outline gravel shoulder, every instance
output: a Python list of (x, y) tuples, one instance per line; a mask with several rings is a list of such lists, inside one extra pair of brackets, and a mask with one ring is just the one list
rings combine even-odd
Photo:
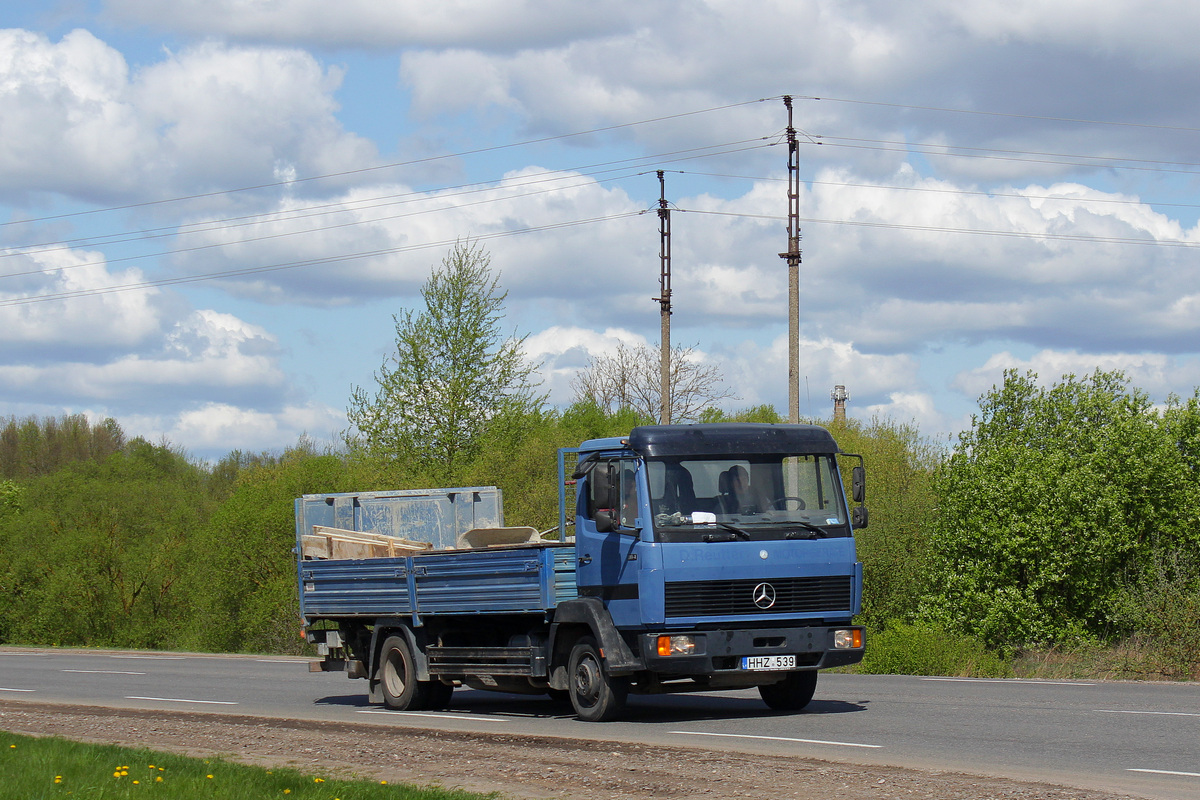
[(293, 767), (311, 774), (351, 775), (378, 780), (464, 789), (524, 800), (589, 800), (673, 798), (777, 798), (858, 800), (862, 798), (926, 798), (930, 800), (975, 800), (987, 797), (1032, 800), (1114, 800), (1122, 795), (997, 778), (886, 767), (860, 766), (793, 757), (719, 752), (698, 749), (530, 736), (484, 734), (200, 713), (152, 711), (0, 700), (0, 729), (28, 735), (51, 735), (81, 741), (109, 743), (206, 756), (216, 755), (247, 763)]

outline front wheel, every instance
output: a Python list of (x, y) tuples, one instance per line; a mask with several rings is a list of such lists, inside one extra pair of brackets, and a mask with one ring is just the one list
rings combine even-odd
[(569, 693), (571, 702), (579, 719), (583, 721), (596, 722), (609, 721), (616, 718), (624, 707), (629, 688), (628, 678), (610, 676), (605, 671), (598, 646), (592, 637), (581, 637), (571, 650), (568, 665), (568, 672), (570, 679)]
[(791, 672), (781, 681), (777, 683), (759, 686), (759, 692), (764, 702), (772, 709), (780, 711), (799, 711), (806, 707), (814, 695), (818, 674), (816, 670), (811, 671)]

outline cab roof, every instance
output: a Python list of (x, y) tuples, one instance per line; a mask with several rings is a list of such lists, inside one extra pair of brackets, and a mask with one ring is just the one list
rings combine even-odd
[(692, 456), (738, 454), (835, 454), (841, 452), (831, 434), (822, 427), (814, 425), (747, 423), (715, 423), (682, 425), (648, 425), (634, 428), (628, 437), (591, 440), (582, 444), (582, 449), (589, 450), (629, 449), (644, 457)]

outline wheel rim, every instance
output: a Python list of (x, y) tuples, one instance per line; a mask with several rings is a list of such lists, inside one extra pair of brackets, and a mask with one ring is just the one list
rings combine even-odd
[(383, 679), (387, 692), (393, 697), (400, 697), (404, 692), (406, 685), (403, 656), (396, 650), (391, 650), (386, 659)]
[(589, 653), (582, 657), (577, 664), (574, 676), (574, 688), (576, 697), (582, 706), (590, 708), (596, 705), (599, 700), (601, 678), (599, 662)]

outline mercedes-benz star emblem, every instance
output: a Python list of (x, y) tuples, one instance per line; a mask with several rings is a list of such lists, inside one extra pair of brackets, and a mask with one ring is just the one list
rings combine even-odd
[(766, 610), (772, 607), (776, 601), (776, 592), (774, 587), (769, 583), (764, 582), (757, 585), (753, 591), (753, 603), (760, 609)]

